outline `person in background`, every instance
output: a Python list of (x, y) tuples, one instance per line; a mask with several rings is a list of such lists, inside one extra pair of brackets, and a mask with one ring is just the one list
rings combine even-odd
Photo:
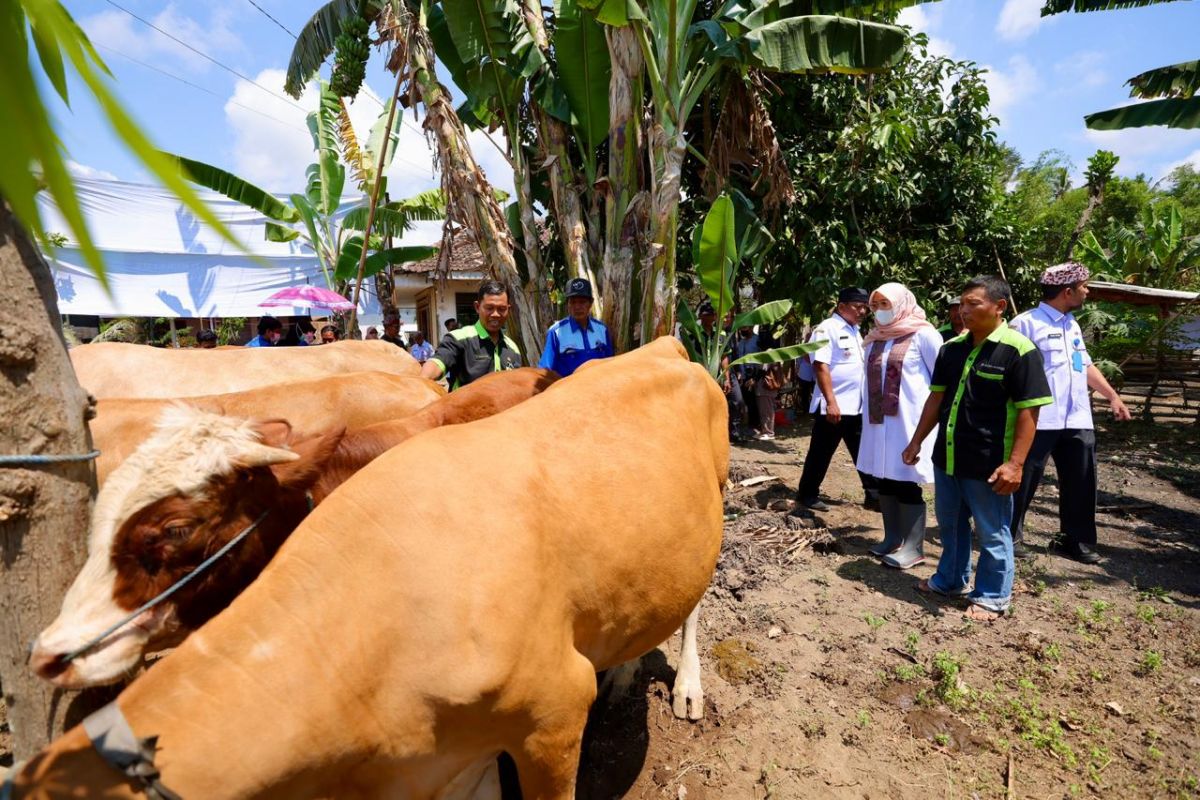
[(955, 297), (949, 302), (948, 309), (948, 321), (936, 330), (942, 336), (943, 343), (962, 334), (965, 330), (960, 311), (960, 298)]
[(444, 321), (444, 326), (448, 334), (456, 330), (461, 326), (456, 318), (450, 318)]
[[(731, 357), (731, 361), (736, 361), (745, 356), (761, 351), (760, 339), (751, 326), (744, 326), (738, 330)], [(739, 382), (742, 398), (755, 397), (755, 386), (763, 371), (758, 365), (745, 364), (732, 367), (734, 379)], [(753, 406), (747, 401), (744, 418), (738, 421), (744, 436), (746, 430), (751, 430), (756, 435), (761, 435), (761, 424), (757, 401)]]
[[(698, 338), (689, 331), (680, 331), (687, 348), (701, 356), (711, 344), (723, 353), (725, 344), (728, 340), (729, 331), (716, 326), (717, 313), (710, 299), (704, 299), (697, 306), (696, 315), (700, 328)], [(723, 356), (720, 363), (721, 385), (726, 397), (728, 408), (728, 434), (731, 442), (742, 442), (745, 438), (739, 424), (745, 412), (745, 405), (740, 385), (728, 367), (729, 357)]]
[(327, 324), (322, 327), (320, 332), (321, 344), (329, 344), (337, 341), (341, 338), (338, 330), (333, 324)]
[(1069, 558), (1088, 564), (1099, 562), (1095, 513), (1097, 502), (1097, 473), (1096, 442), (1089, 389), (1099, 392), (1109, 403), (1116, 421), (1129, 421), (1130, 412), (1089, 356), (1081, 329), (1073, 313), (1082, 307), (1087, 297), (1090, 274), (1083, 264), (1069, 262), (1048, 268), (1041, 276), (1042, 301), (1038, 306), (1015, 317), (1010, 327), (1031, 340), (1042, 354), (1046, 376), (1053, 396), (1053, 403), (1041, 409), (1033, 444), (1025, 465), (1021, 487), (1015, 495), (1012, 531), (1015, 555), (1019, 558), (1029, 555), (1023, 541), (1024, 518), (1042, 479), (1048, 458), (1053, 458), (1059, 476), (1059, 515), (1061, 540), (1056, 542), (1057, 549)]
[(401, 321), (399, 315), (394, 313), (390, 313), (382, 319), (383, 334), (380, 338), (381, 340), (395, 345), (403, 349), (407, 349), (401, 335)]
[(311, 323), (306, 320), (300, 320), (289, 325), (287, 332), (279, 342), (277, 346), (308, 346), (309, 342), (304, 335), (306, 326), (309, 331), (313, 330)]
[[(865, 374), (862, 337), (858, 329), (867, 312), (869, 296), (863, 288), (844, 288), (839, 294), (835, 313), (814, 328), (809, 342), (825, 341), (825, 346), (811, 354), (816, 385), (810, 409), (815, 416), (811, 438), (796, 496), (797, 506), (819, 511), (828, 510), (829, 506), (819, 498), (820, 488), (839, 443), (844, 442), (853, 460), (857, 463), (862, 427), (862, 391)], [(878, 501), (873, 478), (860, 472), (860, 482), (864, 490), (864, 507), (878, 511)]]
[(409, 352), (418, 363), (423, 364), (434, 354), (434, 350), (433, 345), (426, 341), (423, 331), (415, 331), (412, 335), (412, 343)]
[(434, 381), (446, 376), (452, 390), (468, 384), (487, 374), (521, 367), (522, 358), (518, 346), (503, 333), (511, 307), (508, 289), (504, 283), (488, 279), (479, 285), (475, 309), (480, 318), (473, 326), (453, 330), (445, 336), (432, 357), (425, 361), (421, 369), (421, 376)]
[(933, 484), (932, 440), (926, 439), (917, 465), (907, 465), (899, 457), (914, 434), (930, 391), (931, 376), (943, 341), (910, 290), (899, 283), (886, 283), (871, 293), (869, 302), (875, 323), (865, 338), (866, 353), (865, 410), (857, 468), (876, 479), (884, 533), (883, 541), (869, 550), (887, 566), (905, 570), (924, 563), (923, 546), (928, 515), (921, 484)]
[(555, 372), (564, 377), (568, 377), (584, 363), (590, 360), (612, 357), (615, 353), (611, 333), (604, 324), (590, 315), (593, 304), (593, 294), (590, 282), (583, 278), (575, 278), (568, 281), (566, 296), (568, 316), (550, 326), (546, 333), (545, 345), (538, 366)]
[(364, 340), (376, 340), (380, 339), (378, 329), (374, 326), (369, 326), (366, 330), (364, 334)]
[(756, 408), (760, 426), (760, 432), (755, 438), (760, 441), (773, 441), (775, 437), (775, 426), (776, 400), (784, 382), (783, 368), (781, 364), (777, 363), (764, 366), (754, 385), (754, 394), (756, 402)]
[(218, 345), (218, 336), (213, 330), (200, 330), (196, 337), (198, 349), (215, 349)]
[(280, 340), (282, 336), (282, 322), (273, 316), (262, 316), (259, 321), (257, 327), (258, 335), (247, 342), (246, 347), (266, 347), (275, 346)]
[[(1037, 346), (1005, 324), (1003, 317), (1012, 296), (1007, 282), (996, 276), (979, 276), (965, 284), (962, 294), (961, 313), (968, 335), (957, 337), (942, 346), (932, 376), (929, 395), (912, 438), (900, 458), (912, 467), (920, 462), (923, 442), (936, 427), (938, 432), (933, 452), (935, 505), (943, 546), (936, 573), (918, 584), (918, 591), (954, 597), (967, 596), (971, 604), (965, 615), (971, 620), (990, 621), (1002, 615), (1010, 605), (1015, 571), (1010, 527), (1013, 513), (1013, 494), (1022, 485), (1023, 467), (1034, 439), (1039, 408), (1053, 401)], [(972, 520), (980, 544), (974, 586), (971, 591)]]

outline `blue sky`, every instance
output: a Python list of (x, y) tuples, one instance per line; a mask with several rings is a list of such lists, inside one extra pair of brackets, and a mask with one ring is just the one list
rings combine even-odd
[[(1129, 103), (1124, 81), (1145, 69), (1200, 58), (1200, 4), (1186, 0), (1145, 9), (1039, 18), (1040, 0), (945, 0), (903, 11), (901, 21), (930, 34), (932, 50), (988, 67), (993, 111), (1000, 119), (999, 135), (1031, 162), (1044, 149), (1065, 151), (1080, 174), (1089, 155), (1099, 147), (1115, 151), (1121, 158), (1117, 173), (1162, 178), (1174, 165), (1188, 161), (1200, 167), (1200, 132), (1149, 128), (1118, 132), (1090, 132), (1083, 126), (1083, 114)], [(248, 0), (169, 2), (165, 0), (116, 0), (121, 5), (266, 88), (269, 92), (214, 65), (102, 0), (66, 0), (66, 6), (89, 34), (116, 77), (118, 92), (160, 147), (221, 166), (278, 193), (298, 190), (312, 150), (303, 117), (314, 106), (312, 91), (297, 104), (282, 93), (283, 73), (294, 41)], [(60, 133), (78, 173), (138, 181), (146, 176), (115, 142), (95, 109), (85, 99), (56, 111)], [(395, 198), (436, 186), (431, 157), (410, 110), (388, 187)], [(376, 57), (368, 67), (368, 92), (355, 103), (351, 114), (363, 136), (381, 108), (377, 98), (391, 93), (390, 76)], [(254, 0), (285, 27), (296, 33), (320, 3), (290, 0)], [(472, 148), (494, 184), (511, 187), (511, 174), (497, 147), (475, 132)]]

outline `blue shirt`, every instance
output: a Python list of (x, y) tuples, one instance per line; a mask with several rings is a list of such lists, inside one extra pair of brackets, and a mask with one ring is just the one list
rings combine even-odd
[(614, 356), (615, 352), (610, 332), (604, 324), (589, 316), (587, 327), (582, 327), (569, 317), (554, 323), (547, 332), (545, 346), (538, 367), (551, 369), (563, 377), (569, 376), (581, 365), (589, 360)]
[(270, 347), (274, 346), (272, 343), (261, 335), (258, 335), (246, 343), (245, 347)]

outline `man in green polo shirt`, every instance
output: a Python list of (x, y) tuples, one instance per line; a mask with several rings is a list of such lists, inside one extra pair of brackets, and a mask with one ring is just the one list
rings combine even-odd
[(478, 288), (475, 306), (479, 319), (474, 325), (455, 329), (446, 334), (433, 355), (422, 364), (421, 376), (436, 381), (445, 374), (452, 390), (469, 383), (489, 373), (518, 368), (522, 361), (518, 346), (503, 333), (510, 309), (508, 288), (502, 282), (486, 279)]
[[(995, 276), (979, 276), (967, 283), (962, 292), (960, 311), (966, 331), (943, 345), (932, 373), (931, 392), (910, 443), (901, 456), (909, 466), (918, 462), (921, 443), (937, 426), (939, 430), (934, 451), (935, 507), (944, 548), (935, 575), (919, 584), (918, 590), (950, 596), (967, 596), (971, 604), (966, 617), (988, 621), (1001, 615), (1010, 604), (1015, 569), (1010, 526), (1014, 507), (1012, 494), (1021, 486), (1023, 466), (1035, 434), (1039, 407), (1053, 402), (1039, 350), (1028, 339), (1009, 328), (1002, 319), (1012, 296), (1007, 282)], [(974, 587), (971, 591), (972, 518), (981, 542)]]

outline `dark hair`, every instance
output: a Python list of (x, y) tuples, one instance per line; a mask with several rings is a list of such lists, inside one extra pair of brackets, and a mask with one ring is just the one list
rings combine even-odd
[(323, 336), (326, 331), (330, 331), (334, 334), (335, 338), (340, 338), (340, 334), (338, 328), (331, 324), (327, 324), (322, 327), (320, 332)]
[(301, 333), (315, 333), (315, 328), (309, 318), (303, 318), (296, 323)]
[(268, 332), (278, 330), (282, 330), (283, 326), (282, 322), (278, 319), (272, 316), (262, 316), (258, 322), (257, 329), (259, 335), (263, 335)]
[(449, 330), (453, 324), (454, 327), (459, 327), (459, 323), (457, 318), (449, 318), (444, 321), (444, 326)]
[(1087, 281), (1078, 281), (1068, 284), (1057, 284), (1053, 285), (1047, 284), (1041, 284), (1042, 300), (1047, 301), (1053, 300), (1059, 296), (1062, 292), (1069, 288), (1078, 288)]
[(202, 330), (197, 333), (196, 339), (198, 343), (209, 342), (207, 341), (218, 342), (218, 335), (212, 330)]
[(985, 275), (980, 275), (973, 278), (964, 285), (962, 290), (963, 294), (976, 289), (983, 289), (987, 297), (993, 302), (1005, 301), (1011, 305), (1011, 288), (1005, 280), (997, 276)]
[(482, 301), (485, 296), (494, 296), (504, 294), (509, 294), (507, 285), (501, 281), (489, 279), (482, 282), (477, 291), (477, 300)]

